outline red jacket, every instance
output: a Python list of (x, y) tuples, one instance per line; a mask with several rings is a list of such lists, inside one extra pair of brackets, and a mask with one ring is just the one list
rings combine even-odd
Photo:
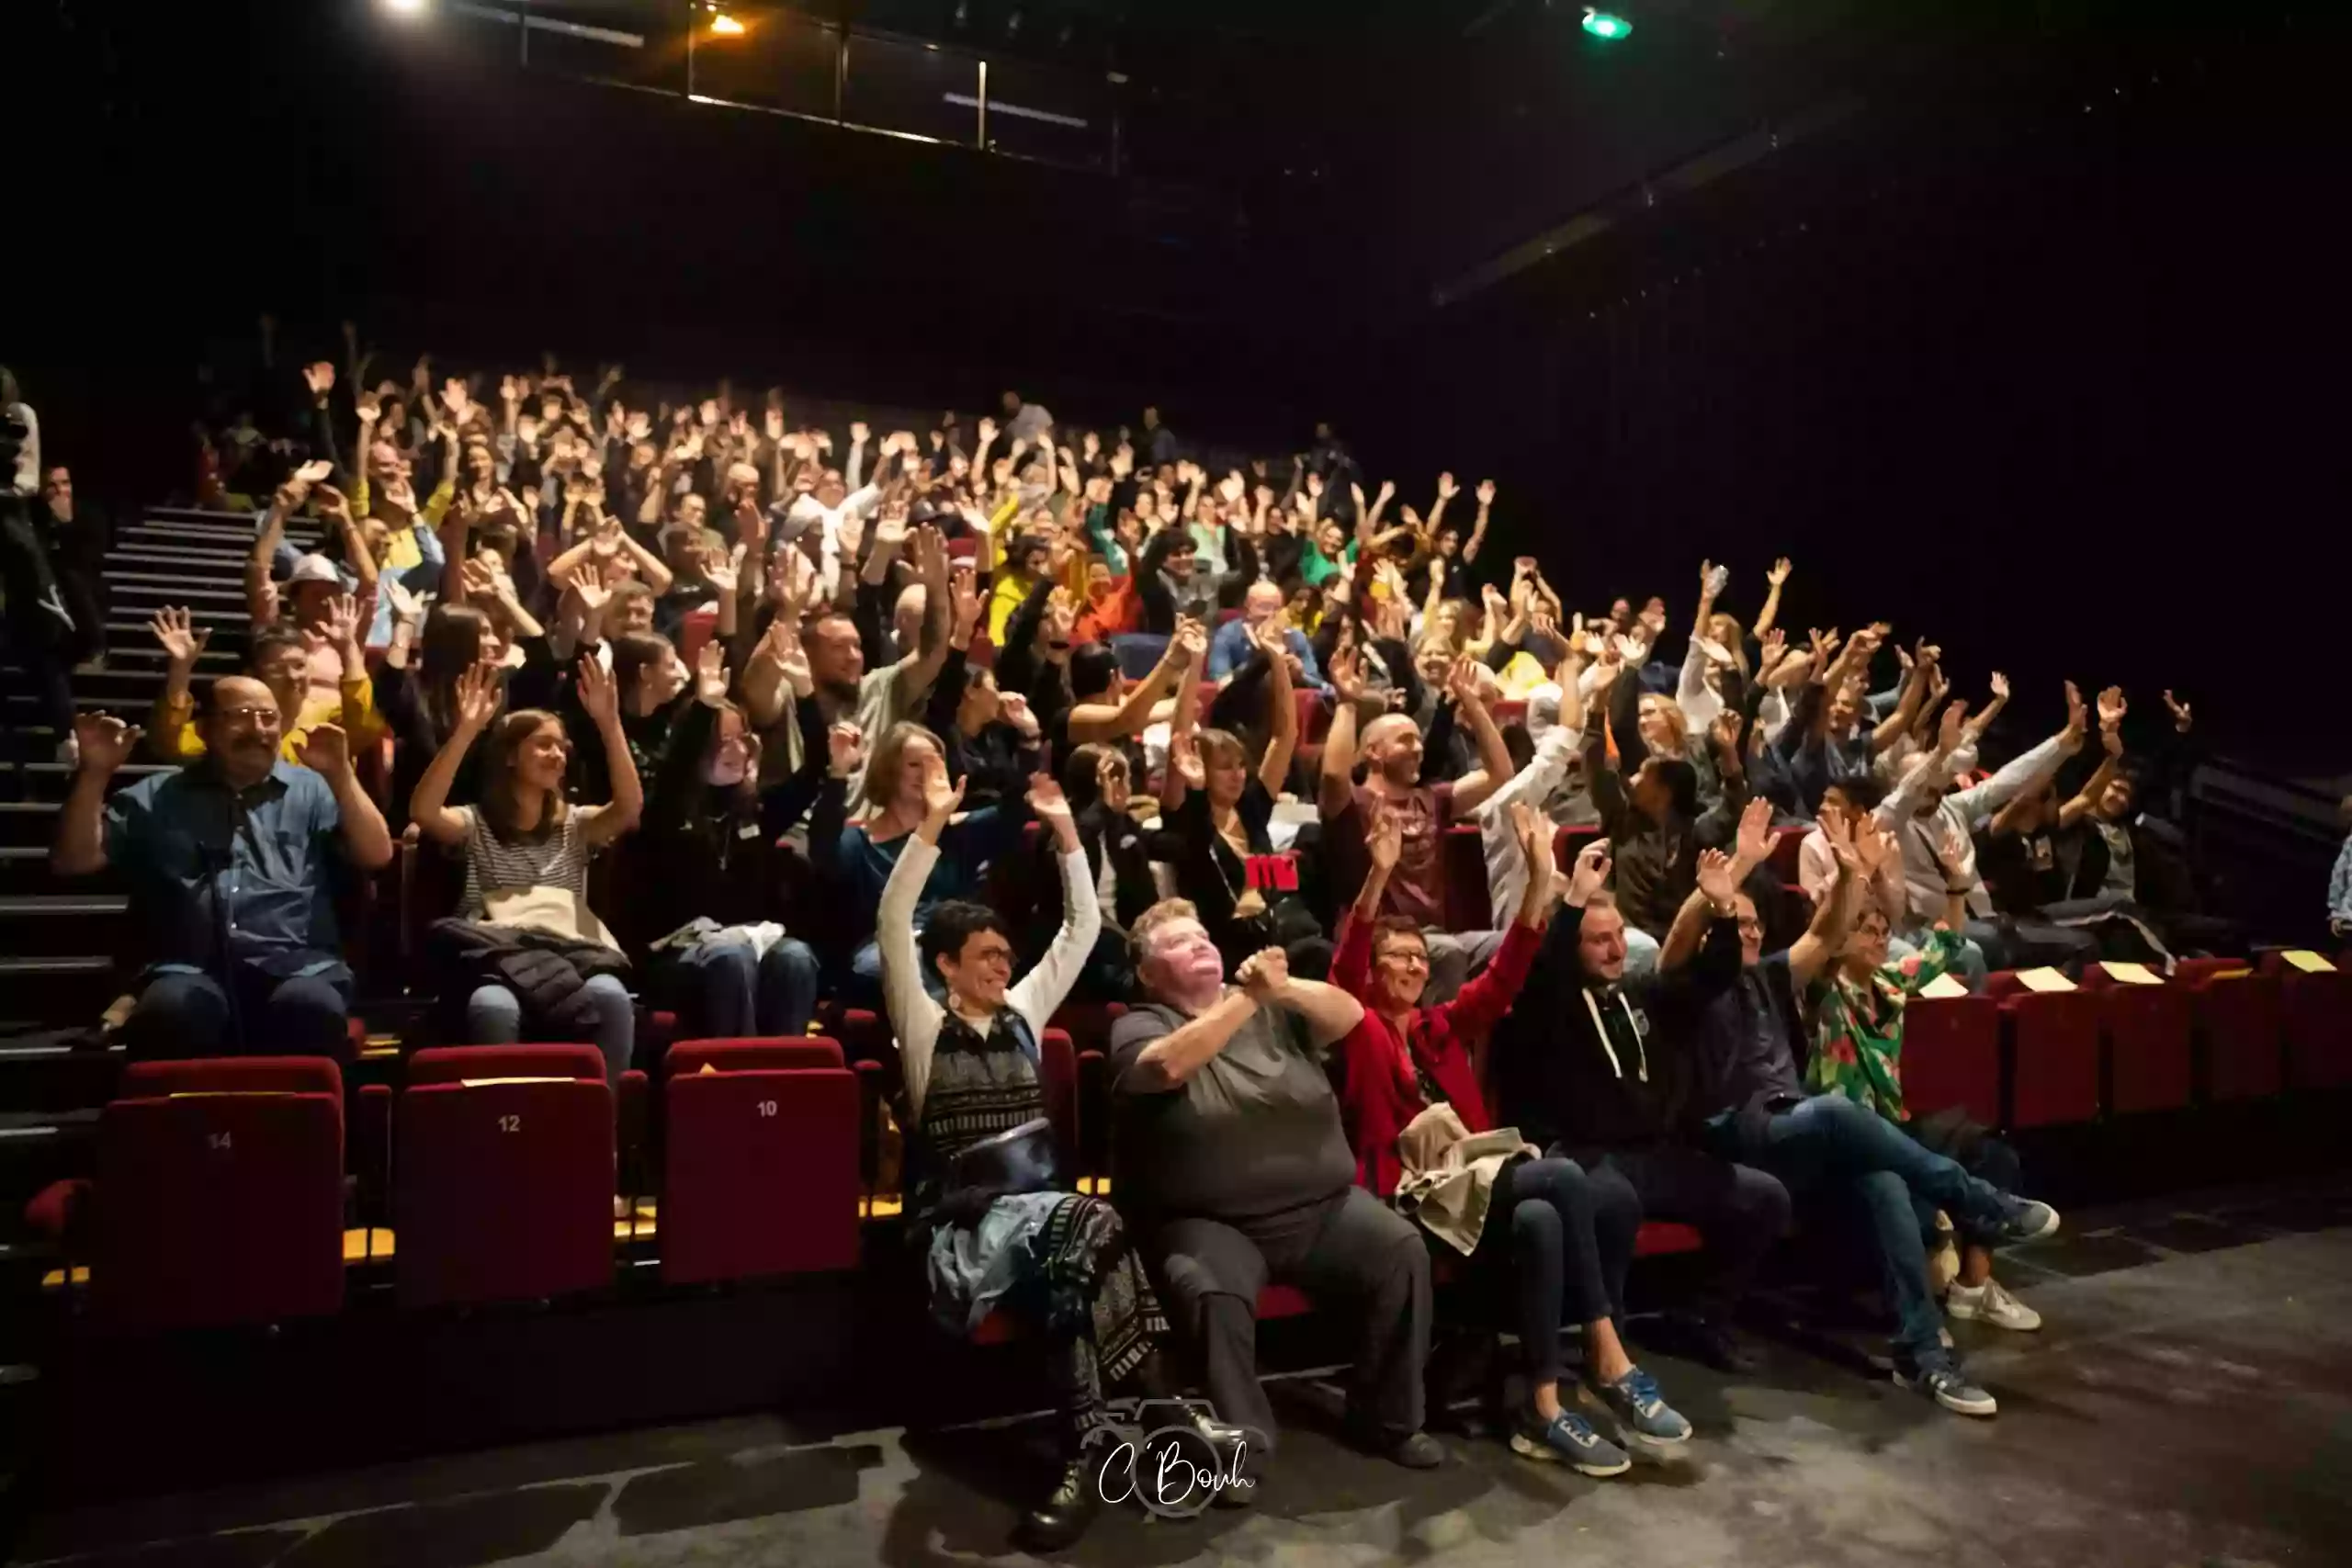
[(1540, 929), (1515, 922), (1486, 969), (1468, 982), (1453, 1000), (1438, 1007), (1414, 1010), (1404, 1040), (1373, 1009), (1372, 925), (1357, 919), (1351, 907), (1344, 919), (1329, 981), (1358, 998), (1367, 1009), (1361, 1022), (1337, 1045), (1335, 1057), (1343, 1124), (1358, 1162), (1357, 1182), (1384, 1199), (1393, 1196), (1403, 1172), (1396, 1150), (1396, 1136), (1426, 1106), (1411, 1061), (1418, 1057), (1471, 1133), (1487, 1131), (1494, 1124), (1476, 1081), (1467, 1042), (1491, 1029), (1515, 1000), (1541, 944)]

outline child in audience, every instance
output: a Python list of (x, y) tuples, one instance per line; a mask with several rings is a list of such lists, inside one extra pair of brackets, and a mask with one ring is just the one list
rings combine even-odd
[[(495, 676), (480, 665), (458, 682), (454, 728), (416, 788), (410, 817), (435, 842), (464, 848), (467, 873), (457, 921), (435, 927), (450, 967), (472, 981), (462, 1010), (467, 1043), (507, 1043), (555, 1023), (588, 1023), (614, 1084), (629, 1065), (634, 1038), (633, 1005), (621, 976), (628, 964), (616, 941), (587, 903), (588, 865), (593, 855), (637, 825), (642, 805), (639, 775), (621, 723), (616, 685), (592, 659), (579, 663), (578, 699), (602, 740), (614, 794), (608, 805), (571, 806), (562, 795), (571, 746), (560, 716), (541, 709), (499, 712)], [(479, 805), (449, 807), (447, 792), (467, 752), (487, 732)], [(570, 971), (517, 989), (516, 953), (552, 954)]]

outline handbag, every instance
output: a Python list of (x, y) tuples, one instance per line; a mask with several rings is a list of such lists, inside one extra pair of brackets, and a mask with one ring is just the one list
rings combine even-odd
[(1061, 1189), (1058, 1148), (1051, 1122), (1041, 1116), (967, 1147), (949, 1160), (940, 1207), (947, 1215), (965, 1221), (974, 1220), (999, 1198)]

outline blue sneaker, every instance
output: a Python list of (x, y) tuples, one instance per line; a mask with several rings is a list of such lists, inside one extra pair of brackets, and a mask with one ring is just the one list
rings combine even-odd
[(1590, 1382), (1589, 1391), (1605, 1404), (1623, 1429), (1657, 1444), (1678, 1444), (1688, 1440), (1693, 1431), (1688, 1420), (1665, 1403), (1656, 1380), (1636, 1366), (1614, 1382)]
[(2011, 1198), (2006, 1201), (2007, 1213), (1997, 1234), (1996, 1245), (2007, 1247), (2040, 1239), (2055, 1234), (2060, 1227), (2060, 1215), (2052, 1206), (2036, 1201)]
[(1580, 1473), (1595, 1478), (1620, 1475), (1631, 1468), (1631, 1457), (1622, 1449), (1600, 1436), (1591, 1425), (1579, 1416), (1565, 1411), (1546, 1424), (1530, 1413), (1515, 1425), (1509, 1445), (1516, 1454), (1547, 1462), (1565, 1462)]

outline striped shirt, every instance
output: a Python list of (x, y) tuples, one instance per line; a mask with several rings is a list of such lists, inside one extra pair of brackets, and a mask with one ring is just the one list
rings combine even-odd
[(503, 840), (489, 827), (474, 806), (451, 808), (466, 817), (467, 833), (464, 842), (466, 872), (458, 913), (466, 919), (484, 919), (486, 894), (546, 887), (571, 895), (585, 908), (590, 848), (585, 838), (585, 827), (592, 815), (577, 808), (567, 810), (556, 830), (537, 840)]

